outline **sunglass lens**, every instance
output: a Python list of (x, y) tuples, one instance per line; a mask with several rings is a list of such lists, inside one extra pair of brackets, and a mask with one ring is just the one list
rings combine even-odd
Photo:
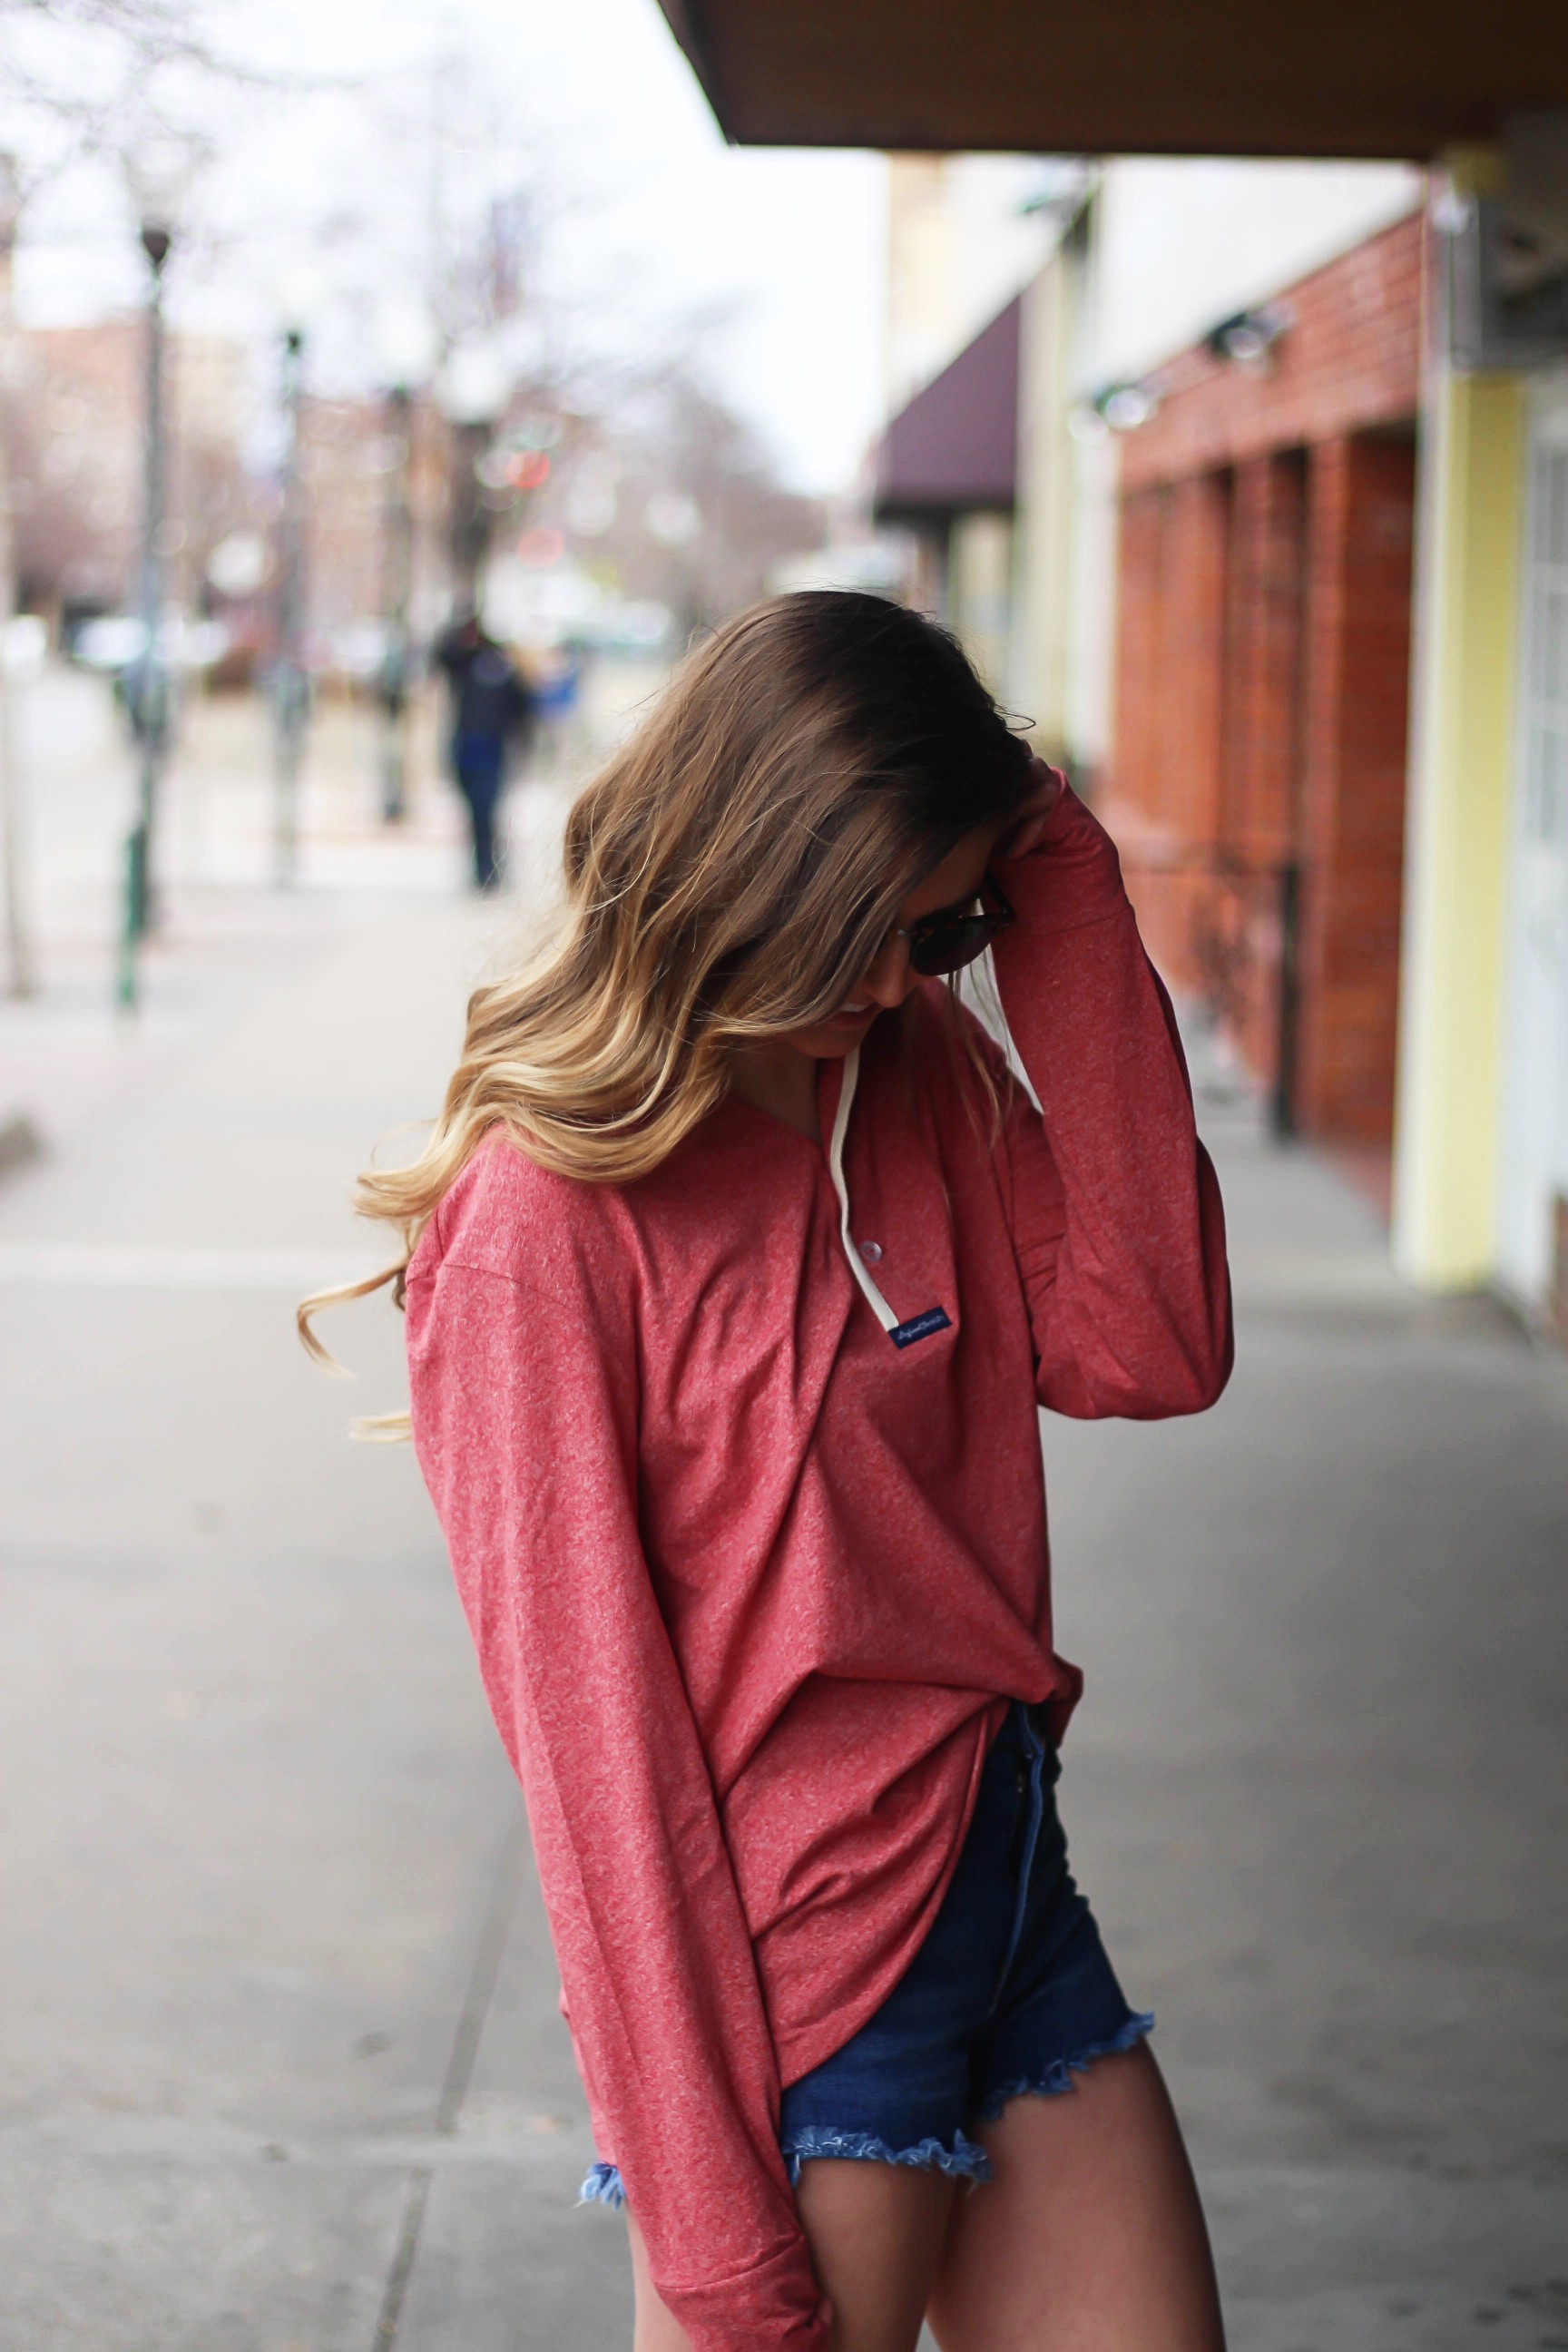
[(957, 919), (926, 933), (911, 945), (910, 961), (914, 970), (922, 977), (947, 976), (971, 964), (984, 951), (997, 927), (990, 917), (984, 913)]

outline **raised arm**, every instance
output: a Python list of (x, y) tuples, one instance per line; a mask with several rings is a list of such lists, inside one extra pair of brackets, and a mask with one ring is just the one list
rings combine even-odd
[(776, 2140), (777, 2076), (753, 1957), (698, 1735), (637, 1533), (635, 1345), (630, 1329), (611, 1329), (582, 1253), (570, 1245), (531, 1248), (529, 1280), (449, 1261), (410, 1281), (408, 1333), (416, 1445), (446, 1534), (495, 1718), (523, 1786), (543, 1893), (602, 2157), (618, 2165), (661, 2294), (700, 2352), (815, 2352), (826, 2340), (818, 2292)]
[(1156, 1418), (1204, 1410), (1220, 1395), (1231, 1370), (1233, 1342), (1222, 1204), (1214, 1169), (1195, 1133), (1190, 1087), (1170, 1002), (1142, 946), (1111, 841), (1091, 814), (1064, 784), (1037, 842), (1024, 856), (996, 860), (998, 876), (1020, 919), (994, 948), (1004, 1012), (1042, 1112), (1016, 1095), (1004, 1137), (1016, 1244), (1029, 1303), (1041, 1403), (1070, 1416)]

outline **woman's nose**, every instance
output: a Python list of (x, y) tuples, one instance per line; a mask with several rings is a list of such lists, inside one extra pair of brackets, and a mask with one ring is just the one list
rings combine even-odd
[(887, 939), (863, 977), (858, 992), (885, 1009), (893, 1010), (904, 1002), (919, 982), (910, 964), (907, 937), (895, 932)]

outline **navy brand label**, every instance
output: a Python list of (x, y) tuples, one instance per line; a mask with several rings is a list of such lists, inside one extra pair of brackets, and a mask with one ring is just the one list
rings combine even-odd
[(941, 1330), (951, 1328), (950, 1318), (941, 1307), (934, 1307), (893, 1328), (889, 1335), (895, 1346), (901, 1349)]

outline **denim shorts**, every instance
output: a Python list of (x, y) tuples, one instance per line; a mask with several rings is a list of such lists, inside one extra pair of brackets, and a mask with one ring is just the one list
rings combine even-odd
[[(792, 2180), (813, 2157), (862, 2159), (938, 2169), (975, 2180), (989, 2177), (989, 2159), (971, 2134), (1018, 2096), (1067, 2091), (1073, 2074), (1100, 2056), (1130, 2049), (1152, 2028), (1153, 2017), (1129, 2009), (1086, 1900), (1074, 1885), (1054, 1798), (1060, 1766), (1037, 1709), (1015, 1702), (985, 1759), (975, 1811), (951, 1884), (930, 1931), (902, 1979), (867, 2023), (840, 2049), (783, 2093), (780, 2139)], [(584, 2201), (623, 2202), (616, 2168), (595, 2163), (583, 2187)]]

